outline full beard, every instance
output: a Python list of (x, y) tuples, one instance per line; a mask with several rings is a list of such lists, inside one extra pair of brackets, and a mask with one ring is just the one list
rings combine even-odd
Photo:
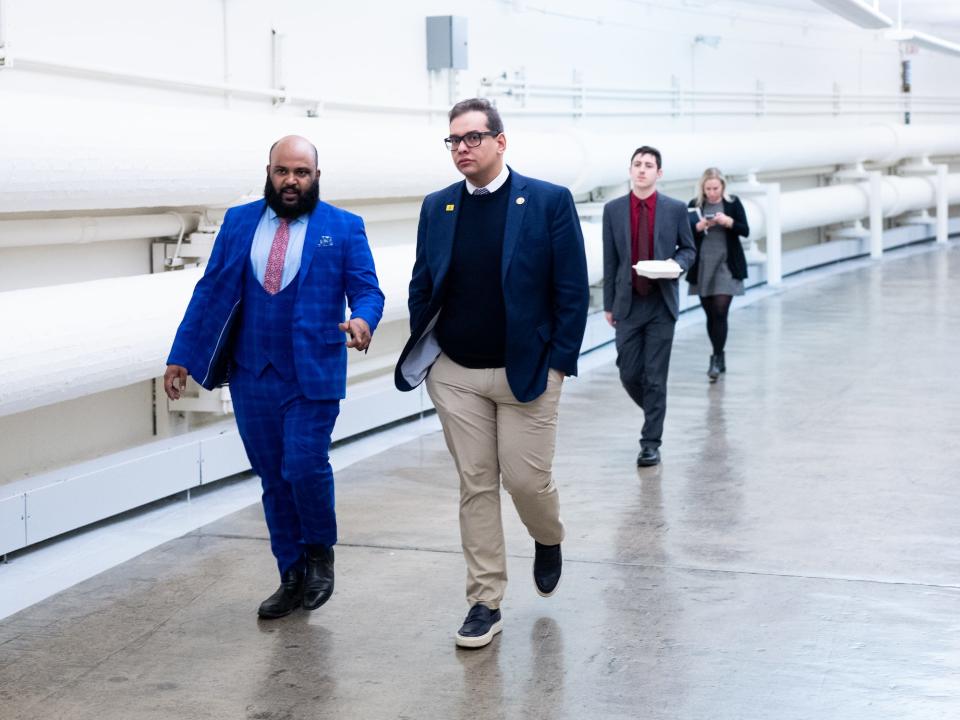
[(274, 210), (280, 218), (293, 219), (305, 214), (312, 213), (319, 200), (319, 179), (315, 180), (306, 192), (300, 193), (295, 204), (291, 205), (284, 202), (280, 193), (276, 191), (268, 176), (264, 188), (264, 196), (268, 206)]

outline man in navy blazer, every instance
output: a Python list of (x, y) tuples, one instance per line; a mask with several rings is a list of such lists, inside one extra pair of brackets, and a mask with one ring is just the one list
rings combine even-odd
[(398, 361), (395, 376), (397, 388), (410, 391), (425, 379), (460, 476), (460, 521), (462, 545), (468, 569), (467, 598), (470, 609), (454, 640), (460, 647), (483, 647), (502, 629), (500, 606), (506, 586), (506, 558), (500, 511), (500, 480), (509, 492), (520, 517), (535, 542), (533, 573), (537, 593), (547, 597), (555, 592), (563, 568), (560, 547), (564, 532), (552, 469), (561, 386), (565, 376), (576, 374), (588, 306), (588, 282), (583, 239), (573, 199), (568, 189), (520, 175), (504, 164), (506, 140), (497, 109), (484, 98), (460, 101), (449, 113), (450, 133), (445, 142), (465, 180), (425, 197), (420, 214), (416, 258), (408, 295), (412, 335)]
[[(280, 588), (259, 606), (260, 618), (280, 618), (300, 606), (312, 611), (327, 601), (333, 590), (333, 547), (337, 539), (333, 477), (328, 455), (331, 434), (346, 387), (346, 348), (366, 349), (382, 315), (384, 303), (361, 218), (320, 201), (317, 149), (303, 137), (287, 136), (271, 147), (264, 199), (228, 210), (203, 276), (199, 280), (175, 338), (164, 378), (165, 391), (173, 401), (180, 397), (188, 374), (208, 390), (225, 383), (228, 375), (238, 428), (254, 471), (261, 477), (265, 516), (281, 579)], [(346, 302), (352, 311), (349, 321), (344, 319)]]
[[(604, 267), (603, 300), (606, 319), (614, 329), (620, 379), (627, 393), (644, 412), (637, 466), (647, 467), (659, 464), (666, 405), (668, 367), (679, 308), (678, 275), (693, 264), (695, 257), (694, 244), (685, 203), (657, 192), (656, 184), (662, 173), (660, 151), (647, 145), (634, 150), (630, 164), (631, 192), (605, 204), (603, 214), (603, 247)], [(649, 278), (638, 274), (633, 266), (640, 260), (673, 261), (674, 277)]]

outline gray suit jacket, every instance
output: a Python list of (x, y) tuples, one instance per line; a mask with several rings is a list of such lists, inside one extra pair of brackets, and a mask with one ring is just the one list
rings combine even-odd
[[(622, 320), (629, 315), (632, 299), (630, 193), (605, 203), (603, 215), (603, 245), (604, 267), (603, 294), (604, 311), (613, 313), (614, 320)], [(674, 259), (685, 272), (694, 262), (696, 253), (686, 204), (658, 192), (656, 204), (654, 234), (654, 260)], [(679, 310), (678, 279), (651, 280), (658, 287), (668, 308), (676, 320)]]

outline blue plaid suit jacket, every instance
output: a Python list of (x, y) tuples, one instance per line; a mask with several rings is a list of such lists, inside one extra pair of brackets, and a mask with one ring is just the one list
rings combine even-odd
[[(320, 201), (309, 218), (298, 279), (298, 293), (293, 315), (294, 360), (301, 389), (306, 397), (316, 400), (342, 399), (346, 392), (346, 357), (345, 336), (337, 326), (344, 318), (346, 302), (351, 309), (351, 317), (364, 319), (373, 333), (381, 318), (384, 304), (362, 218)], [(186, 367), (191, 376), (205, 388), (211, 389), (226, 382), (228, 360), (231, 355), (231, 332), (240, 308), (243, 283), (255, 231), (266, 205), (264, 199), (228, 210), (203, 276), (198, 282), (177, 333), (167, 363)]]

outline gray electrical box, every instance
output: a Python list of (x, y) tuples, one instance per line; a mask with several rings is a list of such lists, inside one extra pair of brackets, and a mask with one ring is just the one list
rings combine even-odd
[(467, 18), (458, 16), (428, 16), (426, 20), (427, 42), (427, 70), (454, 69), (467, 69)]

